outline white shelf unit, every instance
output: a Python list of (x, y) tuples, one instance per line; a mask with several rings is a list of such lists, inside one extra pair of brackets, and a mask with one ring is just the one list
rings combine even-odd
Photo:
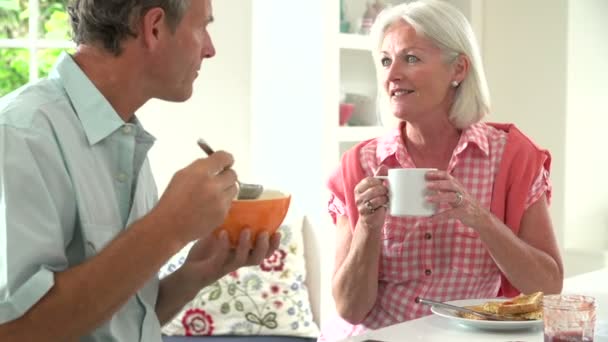
[(381, 126), (343, 126), (338, 129), (338, 140), (342, 142), (350, 142), (361, 141), (381, 135), (385, 133), (388, 128)]
[[(328, 170), (337, 166), (341, 155), (350, 147), (361, 141), (380, 136), (395, 126), (395, 121), (390, 118), (381, 118), (386, 127), (381, 126), (378, 117), (376, 102), (377, 90), (374, 63), (371, 53), (372, 45), (369, 36), (360, 34), (357, 26), (365, 10), (367, 2), (372, 2), (376, 0), (344, 0), (345, 17), (351, 24), (349, 33), (339, 32), (340, 22), (340, 0), (335, 0), (328, 5), (328, 15), (334, 15), (328, 22), (328, 26), (337, 32), (327, 42), (327, 55), (330, 62), (326, 68), (333, 73), (326, 76), (329, 84), (335, 84), (335, 89), (328, 90), (328, 108), (332, 108), (329, 114), (327, 134), (328, 156), (325, 160), (329, 161)], [(443, 0), (449, 2), (461, 10), (470, 21), (480, 44), (482, 39), (483, 0)], [(339, 126), (338, 112), (336, 108), (343, 94), (347, 94), (344, 102), (353, 103), (353, 95), (356, 108), (352, 117), (346, 126)], [(411, 2), (411, 0), (385, 0), (384, 3), (394, 5), (405, 2)]]
[(370, 51), (371, 45), (371, 41), (369, 37), (370, 36), (351, 33), (339, 33), (339, 48), (346, 50), (355, 50)]

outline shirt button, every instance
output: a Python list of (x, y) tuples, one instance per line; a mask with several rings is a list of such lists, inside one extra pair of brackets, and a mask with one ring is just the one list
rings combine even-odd
[(126, 181), (127, 181), (128, 177), (125, 173), (119, 173), (117, 176), (117, 180), (122, 183)]
[(430, 276), (432, 273), (433, 272), (429, 269), (426, 269), (425, 271), (425, 275)]
[(124, 125), (122, 128), (123, 133), (126, 134), (130, 134), (132, 131), (132, 127), (129, 125)]
[(431, 240), (432, 236), (432, 234), (427, 232), (426, 234), (425, 232), (424, 238), (427, 240)]

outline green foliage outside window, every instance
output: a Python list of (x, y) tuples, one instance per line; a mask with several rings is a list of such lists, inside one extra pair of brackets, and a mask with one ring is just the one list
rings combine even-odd
[[(29, 71), (30, 51), (26, 48), (12, 48), (0, 47), (0, 96), (4, 95), (17, 88), (29, 81)], [(36, 34), (37, 39), (61, 40), (68, 41), (70, 37), (70, 28), (67, 10), (68, 0), (39, 0), (39, 30)], [(0, 0), (0, 40), (13, 39), (27, 39), (29, 35), (29, 27), (28, 22), (30, 15), (28, 0)], [(55, 61), (63, 49), (38, 49), (36, 55), (38, 63), (38, 71), (39, 77), (45, 77), (53, 66)]]

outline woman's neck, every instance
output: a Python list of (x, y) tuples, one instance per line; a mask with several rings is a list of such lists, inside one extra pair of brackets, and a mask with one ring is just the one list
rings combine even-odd
[(402, 136), (406, 147), (416, 167), (429, 167), (446, 170), (454, 150), (460, 138), (461, 131), (456, 128), (447, 120), (441, 122), (425, 123), (407, 123), (403, 125)]

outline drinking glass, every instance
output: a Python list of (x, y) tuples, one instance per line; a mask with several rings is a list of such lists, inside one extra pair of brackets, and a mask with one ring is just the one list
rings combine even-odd
[(594, 337), (594, 332), (596, 317), (596, 305), (595, 298), (589, 296), (579, 295), (545, 295), (543, 301), (544, 331), (544, 342), (592, 342)]

